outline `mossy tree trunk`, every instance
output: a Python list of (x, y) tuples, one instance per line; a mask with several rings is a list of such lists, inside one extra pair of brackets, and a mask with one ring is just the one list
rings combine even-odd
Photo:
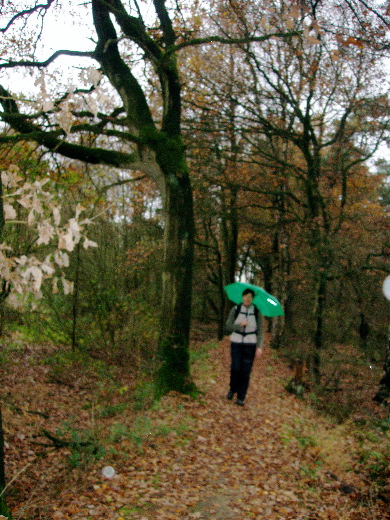
[[(191, 317), (194, 234), (193, 197), (181, 133), (181, 87), (176, 56), (175, 52), (165, 52), (175, 44), (176, 36), (163, 0), (154, 0), (154, 6), (161, 25), (162, 37), (158, 43), (147, 34), (145, 27), (139, 20), (128, 15), (120, 2), (112, 2), (113, 9), (97, 0), (93, 0), (94, 23), (99, 37), (96, 54), (105, 73), (123, 100), (130, 126), (140, 144), (138, 151), (140, 157), (149, 162), (148, 173), (156, 182), (162, 195), (164, 215), (164, 239), (163, 286), (160, 312), (162, 317), (158, 342), (158, 366), (156, 382), (156, 395), (162, 395), (172, 390), (188, 393), (193, 387), (190, 376), (189, 357), (189, 341)], [(110, 19), (110, 15), (114, 15), (123, 32), (145, 52), (160, 82), (162, 101), (162, 119), (160, 129), (155, 123), (144, 92), (119, 53), (116, 31)]]
[(163, 283), (161, 322), (158, 350), (159, 367), (156, 387), (157, 395), (162, 395), (171, 390), (188, 393), (195, 389), (190, 377), (189, 356), (189, 340), (191, 316), (193, 257), (193, 241), (194, 229), (191, 186), (187, 174), (182, 176), (167, 178), (167, 182), (165, 202), (165, 229), (164, 252)]

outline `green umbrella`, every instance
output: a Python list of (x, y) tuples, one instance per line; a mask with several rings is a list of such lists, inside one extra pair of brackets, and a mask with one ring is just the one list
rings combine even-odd
[(229, 300), (237, 304), (242, 303), (242, 294), (245, 289), (250, 289), (254, 291), (255, 295), (253, 303), (259, 310), (263, 316), (272, 317), (284, 315), (282, 307), (279, 301), (273, 296), (264, 290), (263, 288), (246, 283), (240, 282), (235, 282), (224, 287)]

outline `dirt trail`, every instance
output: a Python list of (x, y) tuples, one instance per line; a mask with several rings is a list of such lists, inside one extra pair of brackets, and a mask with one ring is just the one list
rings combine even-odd
[[(381, 518), (370, 504), (359, 502), (364, 483), (351, 470), (354, 441), (343, 433), (342, 429), (319, 417), (301, 401), (285, 392), (284, 386), (290, 374), (288, 368), (273, 359), (269, 351), (255, 364), (245, 407), (241, 408), (226, 400), (229, 360), (228, 343), (225, 339), (211, 354), (211, 369), (195, 375), (198, 383), (206, 392), (199, 401), (174, 395), (165, 398), (158, 408), (147, 413), (153, 427), (160, 428), (160, 436), (151, 435), (150, 442), (144, 442), (141, 452), (116, 466), (117, 474), (112, 480), (105, 480), (96, 472), (89, 492), (77, 498), (77, 505), (69, 503), (58, 508), (52, 518), (59, 519), (103, 518), (107, 520), (188, 520), (195, 519), (218, 520), (318, 520), (372, 520)], [(177, 425), (168, 427), (171, 419)], [(164, 436), (162, 430), (163, 424), (166, 429)]]

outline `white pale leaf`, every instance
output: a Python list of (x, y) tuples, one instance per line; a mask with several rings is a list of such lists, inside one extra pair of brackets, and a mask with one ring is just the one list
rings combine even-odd
[(95, 87), (97, 86), (100, 81), (102, 77), (102, 71), (100, 70), (94, 69), (92, 73), (92, 80), (93, 82)]
[(60, 111), (56, 116), (57, 121), (59, 125), (65, 132), (67, 135), (70, 131), (73, 123), (73, 118), (71, 113), (69, 109), (69, 103), (65, 101), (62, 106)]
[(67, 280), (63, 277), (62, 280), (63, 287), (64, 289), (64, 293), (65, 295), (73, 293), (74, 285), (74, 283)]
[(70, 228), (66, 234), (61, 234), (59, 237), (59, 248), (61, 249), (65, 249), (71, 253), (74, 249), (75, 243), (73, 239), (73, 234)]
[(33, 285), (32, 283), (32, 288), (34, 292), (38, 292), (40, 290), (43, 278), (43, 274), (41, 269), (37, 266), (33, 265), (28, 268), (23, 274), (23, 278), (25, 278), (26, 282), (30, 281), (32, 279)]
[(18, 200), (17, 202), (22, 206), (27, 209), (30, 208), (31, 204), (31, 198), (27, 195), (25, 195), (25, 196), (19, 199)]
[(15, 210), (12, 205), (8, 204), (4, 204), (3, 208), (4, 210), (4, 216), (5, 220), (12, 220), (16, 218), (17, 214)]
[(46, 87), (45, 86), (45, 77), (43, 72), (35, 81), (34, 84), (36, 86), (40, 86), (42, 88)]
[(85, 83), (91, 83), (96, 87), (101, 79), (102, 77), (102, 72), (93, 67), (89, 67), (84, 71), (83, 72), (83, 79)]
[(12, 258), (7, 257), (3, 252), (4, 251), (0, 251), (0, 277), (4, 280), (5, 280), (9, 281), (12, 271), (16, 265), (14, 259)]
[(43, 208), (40, 200), (35, 197), (34, 196), (32, 203), (32, 210), (36, 212), (37, 214), (41, 215), (43, 212)]
[(41, 269), (42, 271), (46, 276), (47, 277), (51, 277), (55, 272), (55, 270), (52, 263), (46, 259), (41, 265)]
[(59, 206), (57, 206), (53, 208), (53, 214), (54, 222), (56, 226), (59, 226), (61, 220), (61, 216), (60, 211), (61, 207)]
[(50, 240), (55, 236), (55, 230), (53, 226), (47, 221), (38, 224), (38, 230), (39, 236), (37, 241), (37, 245), (45, 244), (45, 245), (49, 244)]
[(28, 257), (25, 255), (23, 255), (18, 258), (15, 258), (15, 262), (21, 266), (22, 266), (26, 265), (28, 261)]
[(111, 101), (111, 96), (104, 94), (101, 90), (101, 93), (99, 95), (99, 100), (101, 105), (112, 102)]
[(19, 173), (20, 169), (18, 165), (14, 164), (12, 164), (8, 167), (8, 171), (13, 174), (15, 174)]
[(54, 259), (56, 264), (60, 267), (69, 267), (69, 257), (67, 253), (59, 250), (57, 250), (54, 254)]
[(16, 294), (12, 293), (8, 296), (7, 301), (7, 305), (14, 309), (18, 309), (22, 310), (23, 308), (23, 304), (20, 300), (20, 299)]
[(80, 215), (83, 211), (85, 211), (86, 208), (81, 205), (82, 204), (77, 204), (76, 209), (76, 211), (75, 218), (78, 219)]
[(73, 218), (69, 220), (69, 230), (71, 230), (74, 235), (78, 235), (80, 231), (80, 226), (78, 222), (75, 218)]
[(19, 294), (23, 294), (24, 290), (24, 286), (20, 283), (19, 284), (19, 280), (14, 280), (16, 279), (12, 280), (12, 286), (15, 291)]
[(81, 227), (82, 226), (88, 225), (92, 223), (92, 220), (87, 218), (88, 219), (83, 219), (83, 220), (79, 222)]
[(84, 239), (83, 247), (86, 249), (88, 249), (90, 247), (98, 247), (98, 244), (96, 242), (92, 241), (87, 238)]
[(24, 190), (26, 192), (30, 190), (31, 190), (33, 185), (29, 182), (25, 182), (22, 187), (21, 190)]
[(80, 71), (80, 76), (79, 76), (81, 81), (86, 85), (88, 82), (87, 72), (86, 69), (82, 69), (81, 73)]
[(1, 181), (3, 186), (8, 187), (10, 176), (7, 172), (3, 171), (1, 173)]
[(23, 179), (18, 173), (19, 169), (16, 166), (17, 170), (8, 169), (8, 175), (6, 187), (11, 188), (16, 188)]
[(90, 98), (87, 103), (88, 105), (89, 110), (92, 112), (95, 117), (97, 116), (98, 112), (98, 104), (96, 100), (92, 98)]
[(56, 277), (54, 277), (52, 281), (52, 290), (53, 294), (57, 294), (59, 292), (58, 285), (58, 278)]
[(32, 226), (35, 221), (36, 221), (35, 216), (35, 214), (33, 210), (32, 209), (29, 213), (27, 221), (29, 226)]
[(48, 178), (44, 178), (39, 180), (38, 180), (34, 182), (34, 186), (35, 186), (41, 191), (42, 191), (42, 187), (49, 182), (50, 179)]
[(42, 106), (42, 110), (45, 112), (47, 112), (53, 110), (55, 107), (54, 102), (50, 100), (47, 100), (43, 102)]

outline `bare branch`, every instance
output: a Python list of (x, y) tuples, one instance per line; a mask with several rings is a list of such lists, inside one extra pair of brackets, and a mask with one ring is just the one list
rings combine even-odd
[(55, 436), (48, 431), (44, 429), (42, 429), (42, 434), (53, 443), (52, 445), (57, 449), (68, 447), (77, 448), (75, 449), (79, 448), (93, 445), (92, 441), (69, 441)]
[(42, 68), (46, 67), (53, 62), (60, 56), (86, 57), (87, 57), (95, 60), (94, 51), (82, 51), (62, 50), (58, 50), (51, 55), (47, 60), (43, 61), (32, 61), (28, 60), (14, 61), (10, 61), (0, 64), (0, 69), (3, 68), (28, 67), (33, 67)]
[(228, 45), (249, 43), (250, 42), (261, 42), (269, 40), (273, 38), (287, 38), (297, 36), (303, 33), (297, 31), (293, 31), (288, 33), (282, 32), (271, 33), (263, 36), (251, 36), (240, 38), (233, 38), (217, 36), (218, 35), (201, 38), (195, 38), (181, 43), (171, 47), (167, 50), (166, 54), (171, 54), (176, 52), (184, 48), (206, 44), (215, 43), (219, 43)]
[(35, 12), (43, 11), (47, 11), (55, 0), (48, 0), (47, 4), (38, 4), (35, 6), (29, 9), (23, 10), (18, 13), (12, 17), (10, 21), (8, 22), (4, 28), (0, 28), (0, 32), (4, 33), (12, 26), (14, 22), (20, 18), (28, 17), (29, 16)]
[(126, 179), (113, 182), (102, 187), (99, 191), (100, 195), (110, 190), (111, 188), (121, 186), (130, 183), (136, 182), (148, 178), (146, 175), (140, 175), (140, 176), (133, 178)]

